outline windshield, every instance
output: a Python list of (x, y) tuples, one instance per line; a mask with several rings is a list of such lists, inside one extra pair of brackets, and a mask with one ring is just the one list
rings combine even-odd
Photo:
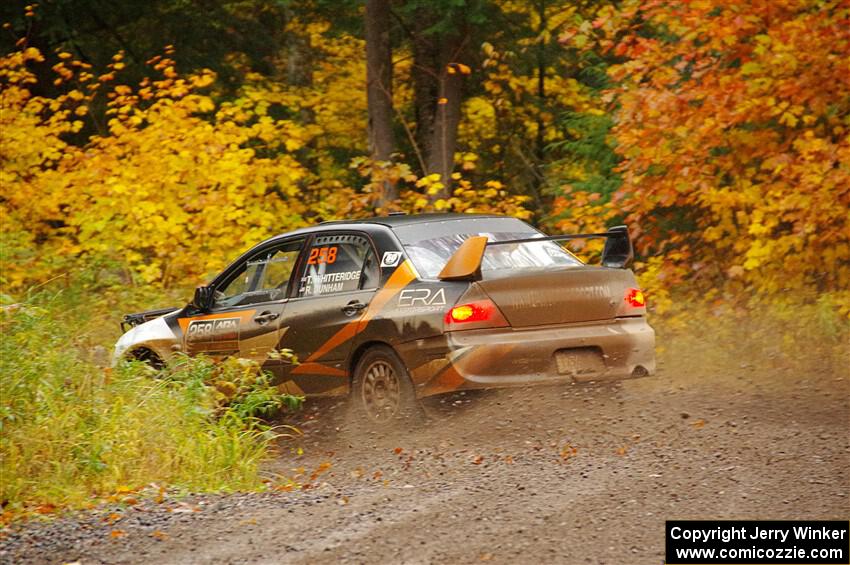
[[(498, 241), (544, 237), (542, 233), (516, 218), (464, 218), (395, 227), (395, 231), (402, 242), (408, 255), (423, 278), (435, 279), (448, 260), (468, 237), (480, 235), (488, 237), (489, 241)], [(580, 261), (555, 242), (541, 241), (488, 247), (482, 261), (482, 272), (581, 265)]]

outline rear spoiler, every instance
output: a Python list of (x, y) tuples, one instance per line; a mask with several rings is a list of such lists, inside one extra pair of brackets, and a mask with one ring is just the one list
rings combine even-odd
[(120, 323), (122, 332), (126, 333), (131, 328), (166, 314), (173, 312), (179, 308), (169, 308), (159, 309), (129, 314), (125, 315)]
[(596, 233), (562, 235), (499, 241), (488, 241), (487, 236), (474, 236), (467, 238), (448, 261), (438, 276), (439, 280), (477, 280), (481, 278), (481, 264), (486, 248), (494, 246), (545, 241), (558, 241), (578, 239), (590, 239), (605, 238), (606, 240), (602, 255), (602, 266), (610, 268), (627, 268), (633, 258), (633, 249), (627, 227), (622, 225), (609, 228), (606, 232)]

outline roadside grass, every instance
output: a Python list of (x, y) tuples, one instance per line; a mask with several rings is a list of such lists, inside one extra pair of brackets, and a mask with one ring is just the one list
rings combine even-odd
[(259, 418), (285, 408), (297, 408), (301, 399), (278, 394), (256, 365), (241, 363), (217, 364), (206, 358), (183, 359), (164, 375), (151, 375), (151, 369), (139, 363), (126, 363), (114, 368), (98, 366), (90, 356), (91, 334), (86, 328), (103, 325), (99, 316), (91, 317), (108, 300), (99, 294), (85, 302), (78, 293), (41, 294), (19, 305), (5, 307), (0, 316), (0, 496), (3, 507), (3, 522), (31, 513), (50, 513), (57, 509), (84, 507), (118, 494), (133, 492), (152, 483), (194, 492), (248, 490), (264, 487), (258, 468), (273, 447), (276, 431)]
[[(140, 363), (127, 363), (113, 369), (104, 366), (106, 351), (117, 337), (118, 312), (168, 305), (156, 299), (162, 294), (82, 282), (57, 291), (43, 292), (0, 312), (0, 523), (37, 513), (51, 513), (67, 508), (82, 508), (108, 500), (123, 500), (150, 484), (191, 492), (252, 490), (265, 488), (259, 467), (273, 452), (276, 431), (259, 418), (299, 407), (300, 399), (278, 394), (256, 366), (236, 360), (218, 364), (204, 358), (183, 358), (159, 376)], [(651, 314), (650, 320), (658, 334), (658, 357), (665, 372), (676, 376), (675, 386), (728, 376), (727, 386), (742, 386), (737, 376), (750, 367), (761, 380), (766, 373), (773, 379), (824, 377), (847, 381), (850, 364), (850, 322), (831, 294), (793, 297), (782, 301), (753, 298), (701, 303), (688, 297), (668, 301), (664, 308)]]
[(754, 296), (704, 303), (685, 296), (669, 301), (663, 312), (650, 312), (650, 322), (656, 330), (658, 359), (665, 371), (676, 376), (678, 382), (743, 375), (750, 371), (755, 375), (772, 375), (772, 380), (822, 378), (850, 382), (850, 319), (841, 307), (838, 295), (812, 293), (808, 296), (792, 295), (783, 298)]

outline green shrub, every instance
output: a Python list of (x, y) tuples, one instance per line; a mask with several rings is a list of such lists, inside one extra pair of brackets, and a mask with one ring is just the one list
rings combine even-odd
[[(163, 375), (152, 375), (149, 367), (137, 362), (125, 363), (114, 369), (98, 367), (88, 359), (88, 341), (81, 337), (86, 322), (60, 297), (38, 297), (24, 304), (4, 307), (0, 319), (0, 394), (0, 500), (6, 501), (6, 516), (42, 505), (77, 507), (113, 493), (139, 488), (153, 482), (195, 491), (250, 489), (262, 487), (257, 468), (270, 451), (275, 430), (258, 418), (268, 416), (284, 407), (297, 408), (300, 399), (280, 395), (257, 366), (233, 361), (218, 365), (206, 358), (183, 359)], [(223, 381), (237, 387), (230, 395), (220, 392)]]
[(277, 388), (271, 385), (269, 376), (256, 361), (242, 358), (230, 357), (220, 361), (215, 361), (203, 355), (195, 357), (181, 355), (156, 377), (174, 381), (196, 394), (199, 403), (210, 407), (210, 411), (219, 417), (229, 411), (246, 421), (252, 418), (268, 418), (276, 415), (283, 410), (298, 410), (304, 398), (279, 393)]

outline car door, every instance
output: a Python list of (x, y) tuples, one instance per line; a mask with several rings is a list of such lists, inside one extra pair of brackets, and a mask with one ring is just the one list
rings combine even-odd
[(225, 273), (221, 279), (212, 283), (215, 290), (215, 302), (210, 311), (178, 320), (183, 331), (184, 351), (192, 355), (204, 353), (213, 357), (236, 356), (252, 359), (258, 362), (267, 370), (278, 375), (286, 373), (288, 360), (269, 353), (278, 348), (282, 334), (282, 321), (296, 264), (305, 241), (301, 238), (284, 241), (262, 247)]
[(286, 312), (286, 328), (281, 346), (292, 350), (299, 361), (290, 374), (290, 384), (295, 392), (329, 395), (345, 393), (348, 387), (348, 373), (346, 364), (359, 323), (379, 284), (380, 272), (376, 252), (370, 239), (363, 233), (339, 233), (316, 234), (305, 249), (304, 256), (294, 281), (294, 290)]

